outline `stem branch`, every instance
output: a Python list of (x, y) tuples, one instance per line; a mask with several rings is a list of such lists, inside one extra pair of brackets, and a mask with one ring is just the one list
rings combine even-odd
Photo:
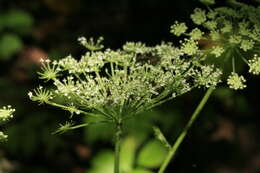
[(210, 87), (207, 91), (197, 107), (193, 113), (190, 119), (185, 127), (170, 150), (169, 150), (168, 154), (162, 164), (158, 172), (159, 173), (164, 173), (164, 172), (166, 168), (170, 162), (174, 157), (180, 145), (184, 139), (186, 137), (187, 133), (193, 124), (194, 122), (197, 118), (199, 114), (205, 105), (214, 89), (214, 87)]

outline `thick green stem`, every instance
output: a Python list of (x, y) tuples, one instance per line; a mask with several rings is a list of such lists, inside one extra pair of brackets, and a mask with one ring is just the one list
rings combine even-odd
[(120, 173), (120, 147), (121, 141), (122, 127), (122, 123), (120, 120), (118, 123), (117, 121), (116, 127), (115, 142), (115, 154), (114, 169), (114, 173)]
[(193, 113), (190, 119), (185, 127), (170, 150), (169, 151), (168, 156), (167, 154), (166, 158), (162, 164), (158, 172), (159, 173), (164, 173), (164, 172), (166, 168), (170, 162), (174, 157), (180, 145), (184, 139), (186, 137), (187, 133), (191, 127), (201, 111), (208, 100), (210, 96), (214, 89), (214, 87), (210, 87), (207, 91), (197, 107)]

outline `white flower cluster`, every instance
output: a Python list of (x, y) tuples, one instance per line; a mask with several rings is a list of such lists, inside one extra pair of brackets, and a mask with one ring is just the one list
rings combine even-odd
[(253, 59), (250, 59), (248, 63), (250, 68), (249, 71), (251, 73), (255, 75), (259, 75), (260, 73), (260, 57), (256, 54), (255, 54)]
[(96, 42), (95, 42), (93, 38), (91, 38), (88, 40), (84, 37), (79, 37), (78, 40), (80, 43), (82, 45), (88, 49), (88, 50), (92, 51), (96, 51), (102, 49), (104, 46), (100, 43), (103, 41), (103, 37), (99, 37)]
[(1, 110), (0, 108), (0, 121), (3, 122), (8, 120), (12, 118), (13, 118), (13, 112), (16, 110), (14, 109), (9, 105), (8, 106), (4, 106)]
[(172, 33), (177, 36), (179, 36), (184, 33), (185, 33), (188, 28), (185, 23), (183, 23), (175, 22), (175, 24), (171, 26), (171, 33)]
[(199, 40), (203, 37), (204, 33), (204, 31), (203, 33), (200, 29), (196, 28), (192, 30), (189, 34), (191, 38), (191, 39), (195, 40)]
[(205, 11), (199, 8), (197, 8), (193, 11), (195, 12), (191, 15), (191, 18), (195, 24), (200, 25), (202, 24), (207, 20), (206, 13)]
[(220, 57), (225, 50), (224, 48), (219, 46), (215, 46), (214, 48), (213, 46), (213, 50), (212, 48), (211, 54), (215, 55), (216, 57)]
[[(210, 64), (218, 64), (223, 71), (223, 72), (231, 70), (226, 68), (228, 62), (233, 69), (234, 74), (229, 75), (235, 77), (235, 65), (238, 58), (240, 58), (250, 66), (249, 72), (253, 74), (260, 74), (259, 65), (259, 58), (250, 59), (249, 57), (257, 52), (258, 52), (260, 41), (260, 6), (257, 7), (249, 5), (232, 0), (231, 7), (223, 7), (207, 10), (196, 8), (191, 16), (192, 21), (198, 26), (189, 32), (186, 24), (177, 22), (171, 26), (172, 33), (177, 36), (183, 35), (187, 36), (181, 43), (181, 48), (183, 52), (191, 56), (198, 55), (205, 58), (206, 62), (210, 62)], [(204, 3), (209, 5), (215, 3), (214, 1), (200, 0)], [(245, 85), (241, 85), (240, 89), (245, 87)], [(225, 63), (220, 63), (222, 58)], [(259, 54), (254, 57), (259, 57)], [(233, 89), (232, 85), (230, 85)]]
[(219, 76), (223, 73), (218, 69), (214, 70), (214, 67), (211, 65), (207, 65), (209, 66), (203, 66), (201, 69), (200, 73), (198, 73), (198, 77), (195, 78), (196, 83), (198, 83), (202, 86), (211, 87), (209, 86), (215, 85), (215, 86), (220, 82), (222, 81), (219, 78)]
[[(70, 56), (64, 58), (58, 61), (49, 62), (48, 65), (42, 68), (42, 72), (38, 73), (41, 79), (52, 81), (53, 87), (52, 89), (41, 87), (41, 86), (28, 94), (31, 100), (36, 101), (42, 104), (44, 103), (59, 107), (72, 113), (91, 115), (100, 115), (109, 121), (115, 121), (124, 119), (161, 104), (196, 87), (206, 87), (215, 86), (219, 81), (220, 71), (211, 66), (202, 66), (197, 58), (194, 62), (186, 57), (189, 52), (174, 47), (170, 44), (163, 43), (154, 47), (149, 47), (141, 43), (137, 43), (129, 42), (124, 45), (122, 50), (112, 51), (114, 50), (96, 51), (88, 52), (78, 60)], [(79, 40), (84, 43), (84, 37)], [(49, 75), (50, 73), (56, 75)]]
[(235, 90), (242, 89), (246, 88), (246, 85), (244, 84), (246, 81), (244, 77), (242, 76), (240, 76), (236, 73), (232, 72), (230, 76), (229, 76), (227, 80), (227, 84), (228, 84), (230, 88), (235, 89)]
[[(13, 113), (15, 112), (15, 108), (14, 110), (9, 104), (8, 106), (4, 106), (4, 107), (0, 109), (0, 122), (3, 123), (11, 119), (12, 117), (13, 119)], [(7, 139), (8, 135), (5, 135), (1, 130), (0, 133), (0, 141), (5, 140)]]
[(186, 54), (190, 56), (195, 55), (196, 55), (197, 52), (198, 54), (198, 42), (192, 39), (185, 39), (184, 42), (181, 42), (181, 50)]

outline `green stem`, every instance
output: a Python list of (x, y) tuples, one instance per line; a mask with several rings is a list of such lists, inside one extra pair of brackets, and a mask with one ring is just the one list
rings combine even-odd
[(186, 137), (187, 133), (193, 124), (194, 122), (197, 118), (199, 114), (205, 105), (214, 89), (214, 87), (210, 87), (207, 91), (197, 107), (193, 113), (190, 119), (185, 127), (179, 136), (176, 141), (173, 145), (171, 149), (170, 149), (168, 154), (162, 164), (158, 172), (159, 173), (164, 173), (164, 172), (166, 168), (170, 162), (174, 157), (180, 145), (184, 139)]
[(122, 127), (122, 123), (120, 120), (118, 123), (117, 121), (116, 127), (115, 142), (115, 154), (114, 169), (114, 173), (120, 173), (120, 147), (121, 141)]
[(235, 74), (235, 57), (233, 55), (232, 60), (232, 70)]

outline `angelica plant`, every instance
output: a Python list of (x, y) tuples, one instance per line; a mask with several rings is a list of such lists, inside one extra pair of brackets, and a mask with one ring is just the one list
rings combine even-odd
[[(12, 117), (13, 119), (13, 114), (15, 110), (16, 109), (14, 109), (9, 105), (7, 106), (3, 106), (0, 110), (0, 122), (1, 124), (5, 123), (11, 119)], [(8, 135), (4, 134), (1, 130), (0, 133), (0, 141), (6, 140), (8, 137)]]
[[(171, 27), (171, 33), (178, 37), (182, 35), (186, 38), (180, 41), (180, 49), (189, 56), (199, 56), (205, 64), (212, 64), (221, 69), (223, 73), (222, 78), (227, 81), (229, 88), (237, 90), (246, 88), (246, 80), (243, 75), (239, 75), (236, 69), (236, 62), (241, 59), (248, 67), (248, 72), (254, 75), (260, 75), (260, 6), (256, 7), (237, 2), (234, 0), (228, 0), (232, 7), (221, 7), (212, 9), (208, 6), (208, 11), (198, 8), (195, 9), (193, 14), (191, 14), (191, 19), (197, 27), (193, 29), (189, 30), (184, 22), (175, 22)], [(179, 147), (182, 142), (212, 93), (214, 89), (210, 87), (193, 113), (187, 124), (171, 148), (168, 154), (160, 168), (158, 173), (163, 173), (169, 163), (174, 157)], [(199, 0), (207, 5), (211, 5), (216, 2), (212, 0)]]
[[(137, 43), (129, 42), (124, 45), (122, 49), (116, 50), (107, 49), (103, 50), (100, 39), (96, 42), (92, 40), (83, 37), (79, 38), (80, 44), (89, 49), (79, 60), (70, 55), (62, 59), (52, 61), (48, 59), (42, 60), (42, 69), (39, 73), (39, 78), (49, 83), (53, 87), (41, 86), (28, 93), (31, 100), (43, 104), (48, 104), (70, 112), (71, 116), (71, 120), (67, 122), (56, 131), (60, 133), (89, 125), (95, 123), (111, 123), (115, 125), (115, 160), (114, 173), (120, 173), (119, 163), (120, 141), (122, 134), (122, 128), (125, 121), (143, 112), (151, 109), (165, 102), (183, 94), (197, 87), (215, 87), (220, 80), (221, 71), (211, 65), (202, 65), (199, 57), (192, 57), (182, 49), (177, 48), (169, 43), (165, 43), (152, 47), (147, 46), (139, 42)], [(99, 121), (89, 122), (82, 124), (77, 124), (72, 121), (73, 115), (80, 115), (97, 117)]]

